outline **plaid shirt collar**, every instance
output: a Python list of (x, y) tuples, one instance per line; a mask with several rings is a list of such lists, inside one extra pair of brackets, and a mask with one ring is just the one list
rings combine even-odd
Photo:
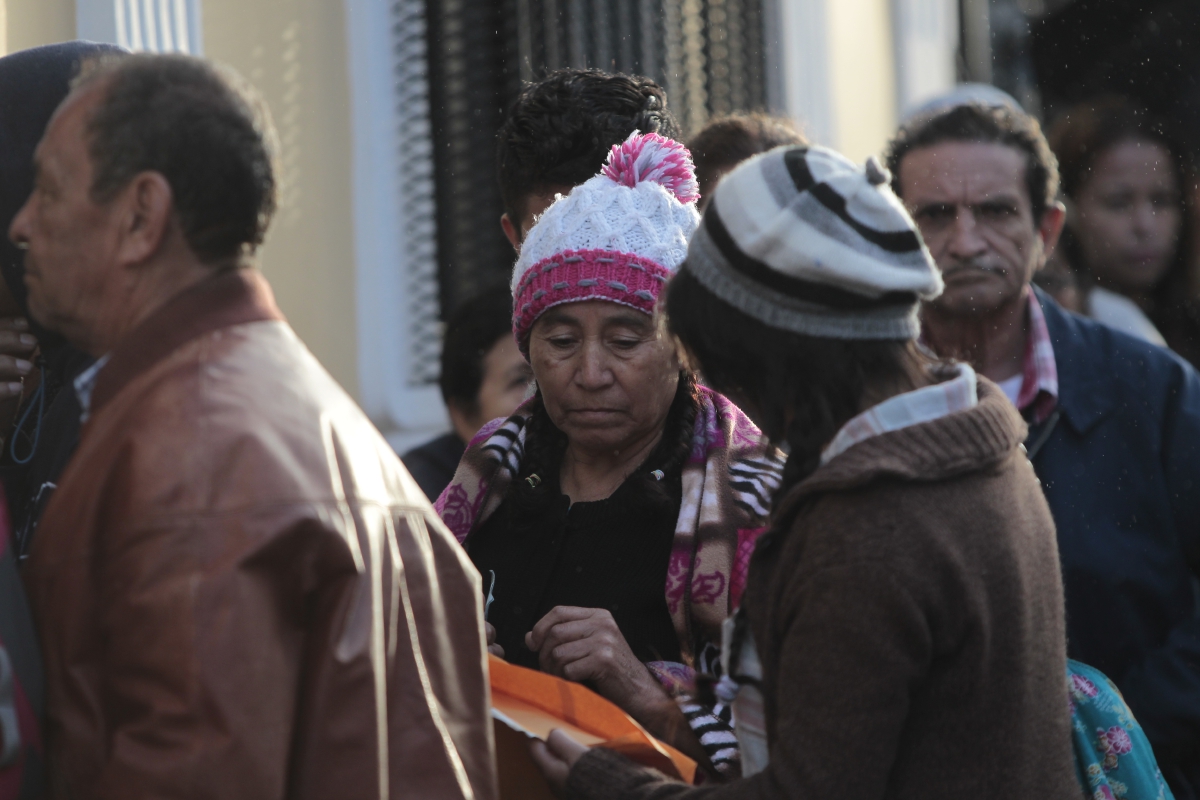
[(1052, 344), (1040, 304), (1034, 291), (1028, 290), (1028, 334), (1023, 362), (1022, 383), (1017, 399), (1017, 408), (1034, 424), (1039, 424), (1049, 417), (1057, 405), (1059, 390), (1057, 368)]
[(954, 364), (954, 377), (937, 384), (897, 395), (871, 408), (848, 421), (822, 453), (820, 461), (822, 465), (859, 443), (875, 436), (933, 420), (972, 408), (978, 403), (976, 372), (966, 363)]

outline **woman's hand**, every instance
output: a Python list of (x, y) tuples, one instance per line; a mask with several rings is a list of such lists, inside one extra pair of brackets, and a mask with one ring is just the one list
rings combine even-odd
[(533, 760), (545, 777), (549, 786), (557, 797), (563, 797), (570, 771), (582, 755), (587, 751), (586, 747), (576, 742), (560, 730), (556, 729), (551, 731), (546, 743), (536, 739), (530, 741), (530, 753)]
[(497, 634), (494, 626), (485, 621), (485, 633), (487, 649), (489, 654), (494, 655), (500, 658), (504, 658), (504, 652), (503, 647), (496, 643), (496, 638)]
[(588, 682), (602, 695), (636, 718), (640, 718), (667, 700), (666, 692), (630, 649), (609, 611), (602, 609), (557, 606), (542, 618), (526, 636), (526, 645), (532, 651), (538, 653), (540, 670), (577, 682)]

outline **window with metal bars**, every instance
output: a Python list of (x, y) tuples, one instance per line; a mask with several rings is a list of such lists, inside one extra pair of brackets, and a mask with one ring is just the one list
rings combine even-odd
[(762, 0), (440, 0), (427, 0), (427, 48), (431, 130), (435, 169), (438, 280), (441, 310), (446, 313), (483, 288), (508, 281), (514, 253), (500, 232), (501, 203), (495, 175), (495, 133), (524, 82), (533, 81), (560, 67), (587, 67), (648, 75), (667, 88), (669, 107), (688, 133), (700, 129), (712, 115), (764, 108), (766, 97)]

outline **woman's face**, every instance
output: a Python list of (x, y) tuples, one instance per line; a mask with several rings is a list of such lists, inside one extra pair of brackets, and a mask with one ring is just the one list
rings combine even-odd
[(1086, 266), (1100, 283), (1120, 291), (1144, 291), (1152, 288), (1164, 277), (1174, 258), (1179, 244), (1182, 216), (1181, 198), (1174, 162), (1168, 150), (1149, 140), (1131, 140), (1116, 144), (1100, 154), (1093, 164), (1091, 178), (1081, 187), (1075, 200), (1075, 227)]
[(657, 433), (664, 424), (677, 389), (680, 366), (673, 347), (660, 336), (654, 320), (645, 313), (606, 300), (564, 304), (547, 310), (533, 325), (529, 343), (530, 362), (547, 411), (554, 424), (568, 436), (571, 446), (590, 452), (618, 452)]

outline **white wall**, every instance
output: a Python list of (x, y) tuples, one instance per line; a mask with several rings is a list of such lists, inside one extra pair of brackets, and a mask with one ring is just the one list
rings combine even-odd
[(799, 120), (812, 140), (832, 147), (859, 161), (880, 152), (894, 131), (902, 112), (918, 102), (954, 86), (957, 19), (955, 0), (766, 0), (765, 7), (770, 106)]

